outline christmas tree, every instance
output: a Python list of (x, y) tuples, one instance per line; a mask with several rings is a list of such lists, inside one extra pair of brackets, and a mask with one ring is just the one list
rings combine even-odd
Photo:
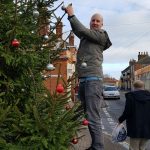
[[(62, 3), (56, 8), (54, 8), (54, 2), (57, 0), (1, 0), (0, 7), (0, 60), (0, 138), (0, 149), (5, 150), (67, 150), (72, 139), (74, 144), (76, 143), (74, 137), (81, 122), (82, 111), (78, 111), (78, 102), (72, 107), (68, 107), (68, 101), (70, 98), (70, 90), (69, 92), (70, 82), (58, 85), (55, 92), (51, 93), (43, 86), (43, 70), (50, 70), (54, 69), (53, 62), (57, 60), (61, 51), (60, 47), (56, 49), (56, 45), (57, 37), (54, 32), (55, 27), (51, 29), (49, 26), (55, 16), (53, 13), (59, 9)], [(58, 75), (58, 81), (61, 79)], [(53, 50), (54, 46), (55, 50)]]

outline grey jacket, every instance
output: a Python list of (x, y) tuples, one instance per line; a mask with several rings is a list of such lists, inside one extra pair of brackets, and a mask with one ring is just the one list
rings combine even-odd
[[(87, 28), (83, 25), (81, 23), (76, 17), (77, 16), (75, 16), (68, 17), (69, 20), (73, 31), (75, 35), (79, 38), (80, 38), (80, 43), (79, 48), (77, 54), (77, 59), (76, 70), (79, 78), (82, 77), (96, 76), (97, 77), (103, 78), (102, 66), (103, 58), (103, 51), (107, 49), (112, 45), (107, 33), (103, 29), (97, 30), (92, 30)], [(83, 67), (82, 64), (84, 62), (88, 65), (85, 67)]]

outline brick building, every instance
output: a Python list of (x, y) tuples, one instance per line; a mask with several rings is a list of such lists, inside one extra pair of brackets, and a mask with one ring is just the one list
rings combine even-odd
[(103, 79), (103, 84), (108, 85), (113, 85), (118, 87), (119, 85), (119, 81), (117, 79), (109, 77), (105, 77), (105, 75)]
[(142, 68), (139, 69), (135, 71), (135, 79), (137, 80), (138, 79), (142, 80), (145, 84), (145, 89), (146, 89), (150, 90), (150, 56), (147, 56), (145, 57), (138, 62), (142, 65)]
[[(58, 25), (57, 23), (56, 29), (57, 43), (54, 44), (57, 46), (55, 50), (55, 47), (54, 46), (54, 51), (59, 48), (60, 44), (61, 45), (60, 49), (61, 49), (60, 57), (54, 62), (53, 63), (53, 64), (55, 68), (54, 70), (44, 71), (44, 76), (48, 77), (44, 80), (44, 83), (46, 87), (50, 92), (54, 92), (58, 83), (62, 84), (67, 83), (67, 81), (71, 76), (72, 78), (74, 71), (75, 73), (75, 68), (76, 56), (77, 50), (75, 45), (74, 47), (74, 35), (71, 31), (68, 38), (69, 40), (68, 42), (63, 40), (63, 36), (62, 38), (63, 32), (63, 25), (61, 21)], [(74, 101), (74, 91), (75, 81), (72, 81), (72, 87), (70, 87), (72, 90), (72, 98)], [(62, 46), (63, 44), (63, 48)]]

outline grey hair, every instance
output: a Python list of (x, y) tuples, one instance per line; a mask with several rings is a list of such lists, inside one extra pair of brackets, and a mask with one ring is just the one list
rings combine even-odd
[(96, 13), (92, 15), (91, 19), (95, 16), (99, 16), (99, 17), (103, 23), (103, 16), (101, 14), (97, 13)]

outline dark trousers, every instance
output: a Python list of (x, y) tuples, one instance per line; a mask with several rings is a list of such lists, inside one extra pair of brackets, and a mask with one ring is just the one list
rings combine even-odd
[(100, 80), (89, 80), (91, 81), (80, 82), (79, 87), (79, 99), (80, 99), (82, 104), (84, 108), (85, 113), (87, 117), (88, 122), (89, 120), (89, 125), (88, 125), (92, 140), (92, 145), (91, 145), (93, 150), (104, 150), (103, 139), (102, 133), (101, 120), (101, 116), (100, 111), (101, 107), (102, 95), (102, 81)]

